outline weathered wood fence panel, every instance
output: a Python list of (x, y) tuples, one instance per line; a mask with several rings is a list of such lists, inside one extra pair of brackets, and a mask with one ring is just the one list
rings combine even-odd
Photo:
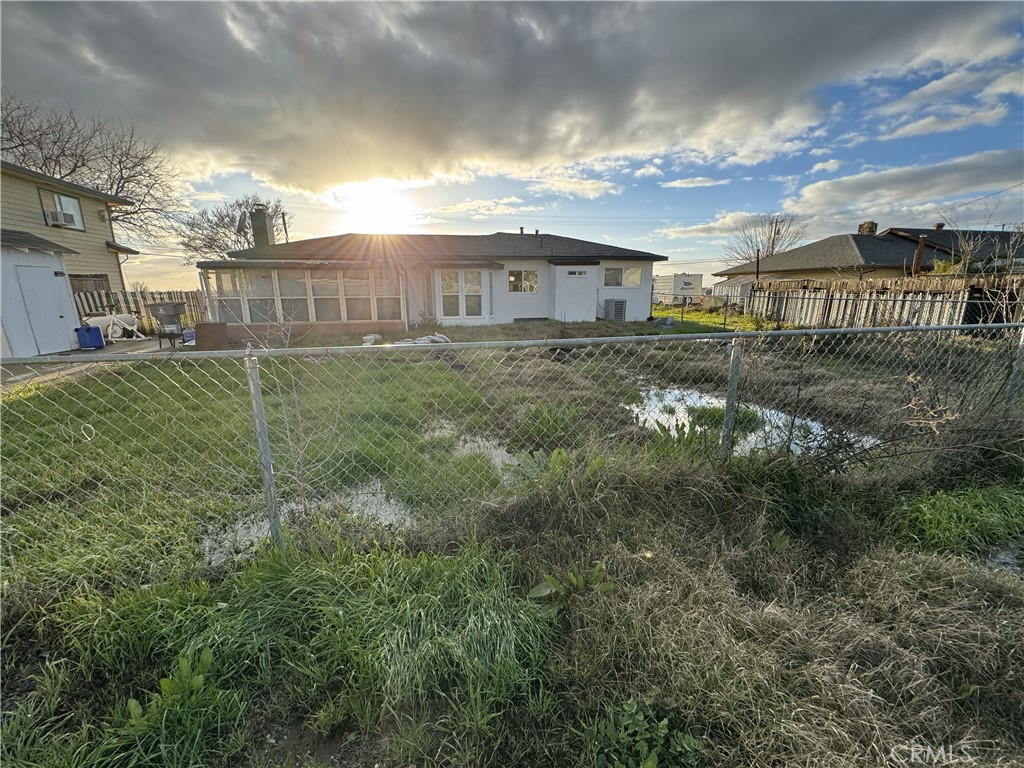
[(923, 326), (971, 323), (1016, 322), (1024, 320), (1024, 276), (982, 277), (952, 276), (948, 278), (938, 278), (844, 281), (805, 280), (767, 281), (753, 284), (746, 306), (746, 313), (801, 327), (850, 327)]
[(75, 293), (74, 298), (80, 317), (84, 317), (114, 313), (134, 313), (139, 315), (142, 333), (153, 333), (156, 329), (156, 321), (147, 308), (147, 304), (159, 302), (185, 302), (186, 312), (182, 319), (186, 326), (205, 320), (208, 316), (203, 295), (200, 291), (176, 291), (96, 291)]

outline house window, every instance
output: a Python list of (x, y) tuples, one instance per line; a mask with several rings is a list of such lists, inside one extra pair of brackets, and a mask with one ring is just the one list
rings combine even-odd
[(241, 290), (241, 277), (239, 272), (227, 271), (216, 271), (216, 278), (218, 313), (219, 322), (232, 323), (243, 323)]
[(604, 287), (639, 287), (641, 283), (642, 270), (638, 267), (606, 267), (604, 270)]
[(277, 315), (272, 272), (271, 270), (245, 271), (245, 287), (250, 323), (270, 323), (277, 322)]
[(373, 288), (376, 304), (376, 320), (402, 320), (402, 311), (399, 275), (396, 270), (389, 267), (373, 269)]
[(343, 292), (345, 303), (347, 321), (372, 321), (370, 270), (363, 268), (361, 269), (347, 269), (343, 271)]
[(441, 270), (439, 274), (441, 295), (441, 315), (445, 318), (472, 317), (482, 317), (483, 313), (482, 298), (482, 270)]
[(84, 230), (84, 222), (80, 204), (78, 199), (46, 190), (40, 189), (39, 193), (44, 215), (44, 220), (47, 226), (64, 227), (73, 229)]
[(278, 284), (281, 304), (281, 316), (284, 322), (305, 322), (310, 320), (306, 274), (304, 270), (293, 270), (283, 269), (277, 271)]
[(111, 291), (109, 276), (105, 274), (69, 274), (72, 293), (103, 291)]
[(539, 284), (537, 270), (508, 270), (508, 291), (511, 293), (537, 293)]
[(315, 317), (316, 321), (342, 321), (342, 316), (339, 279), (339, 272), (335, 270), (319, 270), (310, 272), (310, 281), (313, 299)]
[(585, 278), (587, 275), (587, 270), (567, 270), (567, 277), (580, 278)]

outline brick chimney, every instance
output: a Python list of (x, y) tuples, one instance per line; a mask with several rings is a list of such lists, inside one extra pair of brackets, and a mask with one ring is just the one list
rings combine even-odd
[(254, 244), (255, 247), (266, 246), (275, 244), (275, 238), (273, 226), (268, 222), (266, 206), (256, 204), (250, 213), (250, 219)]
[(877, 222), (869, 221), (865, 221), (859, 225), (858, 232), (859, 235), (873, 235), (877, 234)]

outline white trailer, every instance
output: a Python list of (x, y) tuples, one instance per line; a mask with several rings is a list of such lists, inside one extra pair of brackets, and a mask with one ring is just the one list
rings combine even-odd
[(672, 305), (676, 306), (687, 303), (692, 304), (699, 304), (702, 291), (702, 274), (678, 273), (665, 275), (655, 276), (654, 281), (653, 300), (655, 304)]

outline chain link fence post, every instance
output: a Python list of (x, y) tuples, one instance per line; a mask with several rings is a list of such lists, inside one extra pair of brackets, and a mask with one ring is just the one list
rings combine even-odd
[(247, 353), (244, 359), (253, 411), (255, 428), (264, 487), (270, 536), (276, 547), (283, 548), (283, 539), (269, 439), (260, 379), (259, 367), (257, 358), (251, 354), (251, 349), (247, 349)]
[(1017, 346), (1011, 369), (1011, 373), (1008, 381), (1004, 411), (1005, 416), (1009, 418), (1014, 402), (1022, 396), (1024, 387), (1024, 329), (1022, 329), (1018, 339)]
[(735, 424), (738, 407), (738, 382), (741, 369), (743, 351), (742, 338), (734, 337), (731, 342), (729, 375), (727, 391), (727, 397), (723, 422), (720, 446), (720, 458), (723, 462), (728, 460), (732, 454)]

